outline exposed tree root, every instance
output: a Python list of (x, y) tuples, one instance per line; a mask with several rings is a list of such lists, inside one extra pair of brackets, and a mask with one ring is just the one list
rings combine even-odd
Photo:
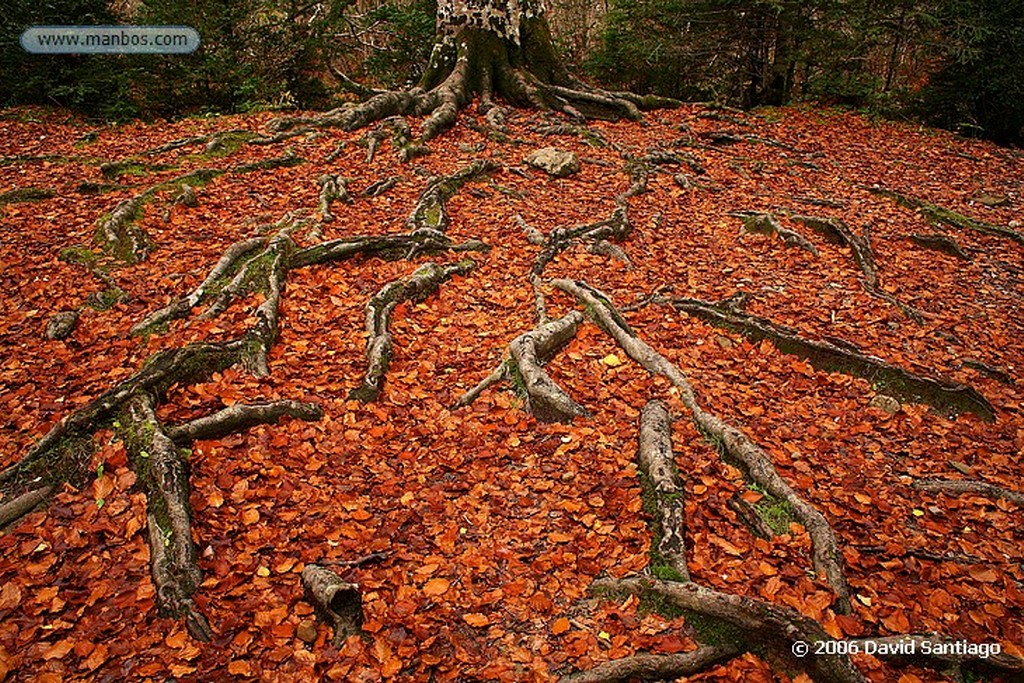
[(347, 190), (347, 180), (335, 174), (324, 174), (318, 178), (317, 182), (320, 187), (319, 208), (322, 222), (333, 222), (335, 217), (331, 210), (331, 203), (337, 200), (347, 204), (354, 203)]
[(220, 152), (227, 147), (234, 146), (240, 142), (257, 136), (250, 131), (243, 129), (232, 129), (215, 132), (207, 135), (191, 136), (179, 139), (139, 152), (136, 156), (153, 156), (191, 146), (204, 145), (206, 153), (211, 154)]
[(534, 290), (537, 319), (540, 323), (547, 322), (546, 305), (543, 293), (543, 273), (546, 267), (562, 252), (577, 242), (589, 243), (592, 250), (612, 255), (629, 264), (628, 258), (622, 250), (611, 244), (608, 240), (623, 241), (631, 232), (633, 227), (629, 221), (625, 202), (620, 202), (609, 218), (589, 224), (578, 225), (571, 228), (556, 228), (545, 237), (537, 230), (528, 225), (519, 215), (515, 218), (524, 230), (530, 242), (544, 247), (535, 260), (530, 272), (530, 281)]
[(286, 416), (307, 421), (316, 421), (322, 417), (323, 412), (319, 405), (289, 400), (276, 401), (252, 404), (236, 404), (210, 415), (196, 419), (184, 424), (165, 427), (164, 431), (169, 438), (178, 445), (187, 445), (197, 440), (210, 440), (247, 430), (258, 425), (275, 423), (282, 417)]
[(99, 223), (96, 238), (104, 250), (122, 260), (133, 263), (146, 259), (155, 246), (150, 237), (137, 225), (146, 204), (153, 200), (157, 192), (180, 187), (185, 184), (193, 184), (202, 185), (225, 171), (216, 169), (199, 169), (153, 185), (134, 197), (121, 202), (105, 217)]
[(969, 367), (978, 371), (986, 376), (1008, 385), (1014, 384), (1012, 377), (1004, 369), (985, 362), (965, 357), (962, 361), (962, 366)]
[(671, 442), (671, 418), (665, 405), (658, 400), (647, 403), (641, 414), (638, 453), (638, 461), (653, 519), (652, 563), (657, 567), (664, 566), (675, 572), (673, 577), (662, 577), (682, 581), (690, 581), (686, 562), (685, 511), (684, 491), (679, 482)]
[(739, 650), (754, 652), (782, 671), (788, 672), (803, 671), (813, 680), (834, 683), (865, 683), (867, 679), (856, 669), (847, 655), (813, 654), (800, 658), (793, 655), (793, 643), (803, 642), (813, 649), (817, 643), (831, 640), (820, 624), (789, 607), (776, 605), (760, 600), (710, 589), (691, 582), (665, 581), (644, 577), (621, 579), (598, 579), (591, 587), (596, 592), (637, 595), (642, 598), (657, 598), (676, 608), (719, 624), (718, 630), (728, 630), (732, 640), (739, 644)]
[(156, 399), (150, 392), (139, 391), (126, 402), (121, 429), (130, 462), (137, 475), (139, 484), (147, 498), (147, 519), (151, 572), (157, 595), (158, 610), (162, 617), (184, 617), (188, 631), (195, 639), (209, 641), (213, 634), (206, 619), (195, 606), (192, 596), (202, 580), (191, 529), (191, 508), (189, 502), (189, 467), (176, 445), (166, 434), (155, 413)]
[[(383, 119), (404, 115), (427, 116), (421, 125), (419, 144), (426, 143), (453, 125), (459, 111), (477, 95), (480, 99), (479, 110), (487, 115), (490, 124), (500, 130), (503, 116), (494, 102), (498, 96), (513, 106), (534, 107), (564, 113), (576, 122), (591, 119), (640, 119), (640, 109), (679, 105), (676, 100), (605, 91), (588, 86), (569, 74), (557, 60), (546, 28), (531, 19), (520, 40), (518, 24), (510, 39), (489, 27), (465, 25), (438, 39), (419, 85), (405, 91), (376, 92), (363, 102), (345, 105), (320, 116), (281, 118), (268, 123), (270, 130), (281, 132), (298, 127), (337, 127), (351, 131)], [(490, 116), (495, 108), (499, 113)]]
[[(682, 538), (685, 519), (682, 504), (664, 513), (664, 506), (680, 488), (670, 448), (670, 420), (664, 405), (654, 400), (645, 407), (641, 417), (638, 458), (646, 503), (653, 509), (651, 577), (643, 576), (621, 579), (599, 579), (592, 584), (591, 591), (599, 595), (633, 594), (643, 601), (681, 611), (698, 642), (712, 642), (689, 653), (674, 655), (641, 654), (604, 663), (592, 669), (561, 677), (562, 683), (599, 683), (632, 680), (658, 680), (693, 675), (747, 651), (756, 654), (785, 675), (803, 672), (815, 681), (862, 683), (867, 680), (852, 662), (847, 652), (865, 652), (899, 665), (911, 663), (942, 671), (957, 670), (959, 680), (972, 680), (979, 674), (1019, 676), (1024, 667), (1023, 660), (974, 646), (973, 652), (963, 641), (935, 635), (912, 635), (852, 640), (855, 649), (818, 648), (832, 639), (818, 622), (789, 607), (706, 588), (687, 579), (684, 557), (676, 555), (684, 570), (666, 572), (667, 553), (663, 551), (666, 538)], [(578, 296), (602, 328), (616, 325), (609, 309), (597, 312), (603, 302), (584, 288)], [(620, 342), (627, 353), (644, 351), (644, 343), (633, 337), (635, 342), (628, 347)], [(646, 356), (652, 364), (659, 362), (652, 350)], [(684, 395), (692, 395), (685, 383), (679, 387)], [(652, 506), (651, 495), (665, 497)], [(617, 339), (625, 334), (621, 330), (609, 333)], [(935, 654), (923, 654), (925, 642)]]
[(222, 286), (226, 278), (239, 270), (239, 261), (265, 246), (266, 238), (256, 237), (234, 243), (227, 249), (202, 283), (186, 296), (152, 313), (132, 328), (132, 334), (144, 334), (172, 320), (187, 316), (193, 308), (206, 300), (219, 282)]
[(744, 312), (728, 300), (716, 303), (690, 298), (660, 299), (678, 309), (718, 327), (740, 333), (755, 343), (768, 338), (780, 351), (806, 359), (817, 369), (855, 375), (871, 382), (877, 390), (904, 401), (925, 403), (948, 415), (970, 412), (987, 421), (994, 420), (995, 410), (988, 400), (973, 388), (941, 379), (922, 377), (862, 352), (851, 343), (835, 338), (817, 341), (805, 338), (796, 330)]
[(389, 328), (392, 312), (399, 303), (406, 301), (419, 302), (436, 292), (441, 284), (455, 275), (465, 275), (475, 267), (475, 263), (468, 259), (458, 263), (442, 266), (432, 263), (424, 264), (405, 280), (398, 280), (388, 283), (372, 297), (366, 307), (366, 327), (368, 335), (366, 350), (368, 369), (360, 386), (350, 392), (349, 397), (365, 402), (375, 401), (381, 393), (391, 357), (393, 343)]
[(880, 287), (878, 276), (873, 254), (867, 235), (861, 236), (855, 234), (844, 222), (837, 219), (798, 215), (794, 215), (792, 218), (805, 224), (817, 231), (833, 242), (845, 245), (851, 249), (852, 256), (862, 271), (864, 287), (870, 294), (895, 306), (905, 315), (918, 324), (923, 323), (923, 314), (919, 310), (900, 301)]
[(954, 256), (965, 261), (971, 261), (972, 257), (964, 251), (956, 241), (950, 237), (941, 233), (923, 234), (916, 233), (908, 236), (911, 241), (920, 246)]
[(768, 540), (772, 539), (775, 535), (775, 531), (758, 512), (756, 508), (741, 497), (741, 494), (737, 494), (728, 500), (726, 504), (737, 516), (740, 521), (756, 536), (763, 539)]
[(1024, 246), (1024, 234), (1010, 228), (971, 218), (946, 208), (925, 201), (897, 191), (876, 186), (863, 188), (873, 193), (893, 199), (900, 205), (918, 211), (928, 222), (937, 227), (945, 225), (965, 230), (971, 230), (985, 234), (1006, 237)]
[(600, 132), (585, 125), (562, 122), (557, 123), (551, 122), (538, 125), (534, 129), (534, 131), (546, 136), (571, 135), (580, 138), (593, 147), (603, 148), (612, 146), (607, 139)]
[(558, 319), (547, 322), (513, 340), (509, 345), (506, 360), (489, 376), (460, 398), (454, 407), (462, 407), (470, 404), (485, 390), (494, 383), (507, 379), (525, 396), (529, 412), (542, 422), (571, 422), (575, 417), (587, 415), (587, 411), (576, 403), (544, 372), (542, 365), (546, 363), (573, 338), (583, 317), (581, 313), (574, 311)]
[(1019, 505), (1024, 505), (1024, 493), (1003, 488), (983, 481), (972, 480), (925, 479), (916, 481), (911, 485), (917, 489), (930, 492), (940, 492), (952, 494), (976, 494), (998, 499), (1003, 498)]
[(335, 648), (340, 648), (348, 636), (361, 634), (363, 618), (360, 588), (358, 584), (346, 582), (333, 572), (319, 565), (309, 564), (303, 569), (301, 577), (306, 599), (314, 606), (317, 616), (331, 624), (334, 631), (332, 643)]
[(450, 223), (446, 207), (447, 201), (459, 191), (462, 186), (497, 170), (498, 165), (488, 159), (479, 159), (447, 176), (437, 177), (431, 179), (422, 193), (415, 207), (406, 221), (406, 228), (411, 232), (422, 229), (445, 233)]
[(367, 186), (362, 192), (363, 196), (370, 197), (380, 196), (395, 186), (401, 179), (397, 176), (392, 176), (376, 181)]
[(696, 426), (709, 440), (718, 445), (727, 459), (741, 469), (749, 480), (758, 484), (769, 494), (789, 504), (795, 517), (807, 530), (812, 540), (814, 569), (824, 576), (836, 594), (835, 609), (843, 613), (849, 612), (849, 589), (844, 575), (842, 558), (833, 529), (819, 511), (802, 499), (776, 471), (769, 455), (742, 432), (701, 407), (688, 381), (680, 370), (642, 340), (629, 328), (607, 296), (582, 283), (560, 278), (551, 284), (574, 297), (583, 305), (594, 322), (615, 340), (632, 359), (651, 373), (665, 376), (680, 392), (680, 399), (691, 412)]
[(777, 235), (782, 238), (787, 247), (799, 247), (817, 257), (819, 253), (816, 247), (798, 232), (785, 228), (774, 215), (767, 213), (740, 211), (742, 212), (730, 212), (729, 215), (743, 218), (743, 230), (750, 233), (768, 235)]
[(691, 676), (728, 661), (740, 653), (739, 649), (728, 645), (701, 647), (691, 652), (662, 655), (642, 654), (607, 662), (588, 670), (574, 673), (560, 678), (560, 683), (622, 683), (637, 679), (647, 681), (663, 680), (668, 681)]
[(424, 144), (417, 142), (412, 139), (411, 129), (407, 121), (398, 115), (386, 119), (372, 131), (366, 134), (361, 142), (365, 141), (367, 152), (366, 162), (371, 163), (381, 142), (390, 137), (399, 159), (404, 162), (429, 153), (429, 149)]
[(14, 498), (0, 503), (0, 530), (9, 523), (18, 519), (32, 511), (35, 507), (48, 500), (54, 490), (52, 486), (45, 486), (29, 490)]

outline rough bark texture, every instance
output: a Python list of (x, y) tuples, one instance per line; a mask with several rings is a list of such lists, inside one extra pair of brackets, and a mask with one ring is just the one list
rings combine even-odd
[(607, 662), (586, 671), (577, 672), (560, 678), (560, 683), (620, 683), (637, 679), (648, 681), (662, 680), (669, 681), (697, 674), (711, 667), (728, 661), (740, 652), (737, 648), (727, 645), (701, 647), (691, 652), (666, 655), (638, 655), (631, 657)]
[(570, 398), (567, 393), (552, 380), (541, 366), (574, 337), (582, 318), (578, 312), (572, 312), (561, 318), (544, 324), (512, 341), (509, 345), (509, 372), (515, 385), (525, 393), (529, 411), (541, 422), (571, 422), (575, 417), (587, 415), (587, 411)]
[(130, 462), (137, 475), (139, 484), (147, 497), (147, 519), (151, 572), (156, 591), (159, 614), (166, 617), (184, 617), (189, 633), (198, 640), (209, 641), (213, 634), (205, 618), (196, 608), (192, 596), (202, 580), (191, 530), (191, 508), (189, 502), (189, 468), (174, 442), (167, 436), (155, 413), (156, 400), (152, 393), (140, 391), (130, 399), (122, 416), (123, 424), (122, 430)]
[(348, 636), (360, 634), (363, 618), (360, 588), (357, 584), (346, 582), (333, 572), (326, 568), (315, 564), (308, 564), (303, 570), (301, 576), (306, 598), (314, 607), (318, 616), (332, 626), (334, 631), (333, 644), (335, 648), (340, 648)]
[(166, 434), (174, 442), (180, 444), (188, 444), (196, 440), (218, 439), (231, 434), (246, 430), (261, 424), (271, 424), (286, 416), (309, 421), (319, 420), (324, 411), (316, 404), (285, 400), (253, 404), (236, 404), (210, 415), (202, 417), (181, 425), (166, 427)]
[(951, 494), (976, 494), (998, 499), (1002, 498), (1020, 505), (1024, 505), (1024, 493), (1011, 490), (982, 481), (968, 480), (924, 479), (914, 482), (913, 487), (920, 490), (931, 492), (943, 492)]
[(652, 550), (657, 564), (666, 565), (678, 574), (677, 580), (689, 581), (689, 574), (686, 563), (685, 518), (685, 508), (684, 491), (679, 482), (671, 442), (671, 418), (665, 405), (659, 401), (652, 401), (646, 405), (641, 414), (638, 455), (639, 466), (643, 475), (654, 523), (654, 534), (657, 544)]
[(831, 638), (818, 623), (791, 608), (704, 587), (692, 582), (685, 583), (637, 577), (622, 579), (600, 579), (593, 584), (593, 590), (624, 593), (661, 598), (680, 609), (698, 614), (733, 626), (733, 638), (742, 644), (741, 648), (758, 654), (783, 671), (804, 671), (815, 681), (834, 683), (864, 683), (868, 680), (859, 672), (846, 655), (818, 655), (799, 658), (793, 655), (793, 644), (798, 641), (809, 644), (813, 652), (814, 644)]

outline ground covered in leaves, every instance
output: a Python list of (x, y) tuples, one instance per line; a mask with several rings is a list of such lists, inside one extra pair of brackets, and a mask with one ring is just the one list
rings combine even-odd
[[(383, 391), (374, 403), (348, 399), (366, 371), (364, 308), (375, 292), (429, 260), (457, 262), (460, 253), (391, 261), (365, 256), (290, 274), (281, 303), (281, 331), (264, 378), (229, 369), (206, 383), (172, 390), (160, 417), (179, 422), (237, 403), (281, 398), (318, 402), (325, 412), (320, 421), (287, 420), (216, 441), (197, 441), (190, 454), (194, 527), (204, 579), (196, 598), (216, 633), (209, 645), (192, 641), (178, 622), (157, 617), (148, 566), (145, 505), (121, 442), (105, 434), (84, 489), (64, 488), (49, 504), (0, 533), (0, 680), (218, 680), (228, 676), (266, 680), (545, 680), (639, 651), (682, 652), (696, 647), (684, 619), (661, 614), (634, 598), (610, 600), (588, 594), (592, 581), (646, 570), (651, 540), (636, 465), (639, 411), (654, 397), (679, 410), (674, 388), (633, 364), (598, 327), (586, 324), (546, 370), (590, 414), (569, 424), (538, 424), (510, 385), (492, 387), (466, 408), (452, 406), (501, 362), (508, 342), (536, 325), (529, 273), (538, 253), (515, 216), (542, 233), (607, 218), (637, 175), (635, 161), (657, 151), (676, 154), (676, 161), (649, 165), (645, 190), (627, 198), (633, 231), (620, 245), (630, 263), (574, 246), (555, 256), (545, 274), (586, 280), (624, 309), (667, 285), (671, 296), (717, 301), (744, 292), (745, 310), (817, 340), (837, 338), (908, 372), (972, 386), (994, 407), (994, 421), (908, 399), (879, 400), (883, 388), (848, 373), (816, 369), (806, 360), (652, 300), (625, 314), (631, 328), (685, 372), (706, 408), (740, 427), (770, 454), (780, 474), (829, 520), (838, 537), (853, 598), (851, 615), (835, 615), (828, 583), (810, 573), (810, 536), (725, 463), (686, 418), (675, 421), (673, 446), (685, 493), (689, 572), (702, 585), (787, 605), (821, 622), (834, 638), (936, 632), (1024, 654), (1024, 535), (1019, 501), (985, 494), (926, 491), (913, 485), (927, 479), (969, 479), (1020, 491), (1024, 421), (1018, 373), (1024, 365), (1024, 246), (1011, 236), (940, 221), (931, 206), (1019, 232), (1024, 221), (1024, 154), (947, 134), (831, 110), (792, 108), (743, 114), (692, 106), (647, 115), (643, 123), (592, 124), (586, 135), (536, 113), (511, 112), (507, 136), (490, 135), (471, 114), (431, 143), (431, 154), (401, 163), (386, 141), (368, 163), (364, 132), (322, 128), (271, 144), (193, 145), (142, 155), (170, 141), (235, 128), (264, 134), (271, 114), (95, 128), (60, 112), (6, 111), (0, 128), (0, 469), (17, 461), (57, 420), (130, 375), (156, 350), (195, 340), (228, 339), (252, 322), (250, 303), (234, 305), (218, 319), (178, 321), (141, 339), (131, 326), (196, 286), (228, 246), (293, 211), (317, 221), (322, 174), (345, 177), (353, 203), (334, 202), (322, 237), (399, 233), (430, 175), (452, 173), (475, 159), (491, 159), (500, 170), (464, 187), (447, 203), (452, 241), (481, 240), (493, 247), (423, 302), (399, 304), (391, 316), (394, 350)], [(235, 169), (194, 187), (195, 201), (176, 201), (177, 186), (157, 190), (136, 221), (154, 243), (147, 258), (131, 265), (104, 253), (95, 241), (99, 221), (121, 202), (160, 182), (200, 168)], [(326, 625), (315, 629), (298, 577), (309, 562), (331, 567), (363, 589), (366, 634), (333, 649)], [(881, 297), (870, 291), (851, 251), (791, 218), (796, 213), (839, 219), (870, 240)], [(556, 179), (521, 163), (530, 152), (551, 145), (578, 153), (582, 169)], [(750, 654), (701, 675), (697, 680), (778, 681), (765, 663)], [(745, 226), (737, 212), (769, 213), (813, 244), (819, 255)], [(873, 681), (949, 681), (922, 668), (897, 669), (861, 654), (854, 659)], [(758, 539), (727, 503), (737, 497), (759, 509), (776, 533)], [(43, 338), (53, 315), (82, 306), (77, 328), (64, 341)], [(914, 235), (948, 236), (963, 255), (926, 248)], [(546, 294), (551, 315), (567, 313), (576, 303), (554, 289)], [(398, 182), (377, 196), (362, 196), (362, 188), (393, 175)], [(240, 171), (240, 165), (283, 156), (293, 161)], [(892, 190), (927, 204), (903, 204), (877, 190)], [(354, 567), (340, 565), (372, 553), (385, 557)]]

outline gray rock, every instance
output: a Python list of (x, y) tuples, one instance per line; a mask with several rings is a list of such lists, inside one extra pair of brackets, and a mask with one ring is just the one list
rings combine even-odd
[(870, 400), (870, 406), (878, 408), (891, 415), (899, 411), (901, 406), (898, 400), (890, 396), (883, 394), (878, 394)]
[(524, 160), (526, 164), (544, 171), (553, 177), (565, 177), (580, 171), (580, 163), (575, 153), (551, 147), (546, 147), (533, 152)]
[(79, 319), (80, 311), (76, 309), (59, 312), (55, 315), (47, 322), (45, 333), (46, 337), (51, 340), (62, 340), (68, 337), (74, 329)]

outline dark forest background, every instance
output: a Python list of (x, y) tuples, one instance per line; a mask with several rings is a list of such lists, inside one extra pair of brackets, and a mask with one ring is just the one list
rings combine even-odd
[[(554, 34), (565, 59), (579, 73), (604, 87), (745, 107), (812, 101), (863, 108), (885, 116), (904, 117), (1009, 144), (1024, 144), (1024, 0), (809, 0), (572, 0), (549, 3)], [(337, 73), (380, 88), (407, 85), (417, 79), (432, 46), (435, 7), (432, 1), (180, 0), (68, 1), (10, 0), (1, 20), (0, 105), (53, 104), (102, 118), (173, 117), (208, 112), (242, 112), (268, 108), (330, 108), (350, 97)], [(197, 53), (186, 56), (44, 56), (23, 53), (17, 36), (31, 24), (185, 24), (198, 29), (204, 43)]]

